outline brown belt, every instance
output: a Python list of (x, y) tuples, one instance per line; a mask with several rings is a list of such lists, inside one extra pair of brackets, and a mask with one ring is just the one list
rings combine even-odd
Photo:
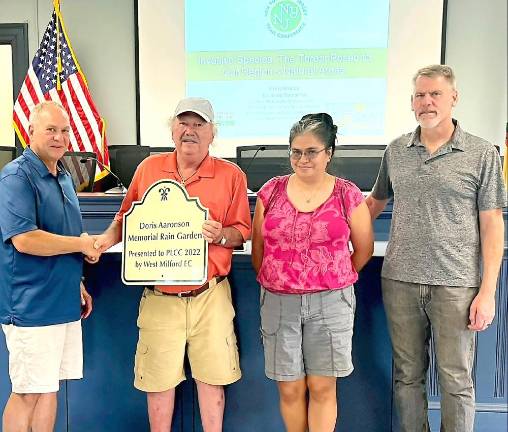
[[(158, 293), (169, 296), (185, 297), (195, 297), (202, 293), (210, 288), (210, 282), (215, 280), (215, 285), (217, 285), (225, 279), (226, 279), (226, 276), (216, 276), (197, 289), (176, 293), (164, 292), (157, 290)], [(151, 289), (149, 290), (155, 291), (154, 286), (147, 286), (146, 288)]]

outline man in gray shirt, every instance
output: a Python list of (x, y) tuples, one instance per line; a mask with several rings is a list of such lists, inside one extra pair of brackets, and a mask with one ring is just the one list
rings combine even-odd
[(428, 347), (432, 329), (437, 360), (441, 395), (441, 428), (449, 432), (473, 432), (475, 405), (472, 371), (474, 353), (475, 331), (484, 331), (494, 319), (496, 285), (503, 253), (504, 227), (502, 213), (506, 198), (499, 155), (493, 145), (462, 130), (451, 114), (458, 97), (452, 68), (441, 65), (432, 65), (419, 70), (413, 79), (412, 109), (419, 126), (414, 132), (397, 138), (386, 149), (375, 186), (367, 201), (373, 220), (379, 215), (389, 200), (393, 198), (393, 210), (390, 238), (382, 270), (382, 292), (392, 343), (394, 363), (395, 396), (402, 432), (430, 431), (427, 416), (426, 375), (429, 363)]

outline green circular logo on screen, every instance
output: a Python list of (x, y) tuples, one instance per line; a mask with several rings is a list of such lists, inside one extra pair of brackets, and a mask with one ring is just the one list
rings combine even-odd
[(306, 8), (301, 0), (271, 0), (265, 10), (265, 14), (267, 21), (267, 26), (270, 32), (276, 36), (282, 38), (286, 38), (291, 37), (297, 34), (301, 31), (305, 24), (304, 19), (306, 15)]

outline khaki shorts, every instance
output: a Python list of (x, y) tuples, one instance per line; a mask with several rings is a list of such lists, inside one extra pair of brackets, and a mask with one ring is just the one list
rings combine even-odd
[(226, 385), (239, 380), (241, 376), (236, 339), (233, 326), (234, 310), (231, 300), (231, 294), (229, 282), (225, 279), (196, 297), (182, 298), (164, 295), (157, 291), (145, 289), (140, 302), (138, 321), (139, 335), (134, 368), (135, 376), (134, 385), (137, 389), (147, 392), (161, 392), (175, 387), (185, 379), (184, 364), (184, 357), (187, 350), (193, 378), (202, 382), (213, 385)]
[(12, 325), (1, 325), (6, 337), (6, 343), (9, 353), (9, 373), (12, 384), (12, 392), (18, 394), (41, 393), (50, 393), (59, 391), (59, 381), (66, 379), (79, 379), (83, 377), (83, 358), (81, 320), (69, 323), (37, 327), (20, 327)]

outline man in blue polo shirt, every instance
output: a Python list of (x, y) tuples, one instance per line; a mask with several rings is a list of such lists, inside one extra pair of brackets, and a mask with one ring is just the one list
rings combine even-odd
[(56, 394), (61, 379), (77, 379), (82, 377), (82, 343), (80, 318), (89, 316), (91, 309), (91, 299), (81, 283), (83, 253), (92, 261), (98, 261), (99, 253), (93, 248), (94, 237), (83, 235), (79, 204), (70, 176), (59, 162), (69, 144), (69, 118), (63, 107), (53, 102), (43, 102), (35, 107), (30, 116), (30, 145), (20, 157), (5, 166), (0, 175), (0, 320), (9, 352), (9, 372), (12, 384), (12, 392), (4, 410), (3, 432), (53, 430), (56, 414), (57, 401)]

